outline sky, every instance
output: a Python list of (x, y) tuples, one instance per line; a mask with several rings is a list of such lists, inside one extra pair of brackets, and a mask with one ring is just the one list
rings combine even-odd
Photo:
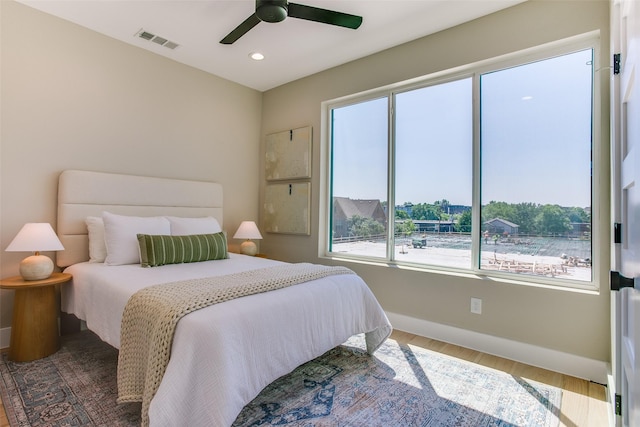
[[(484, 74), (480, 77), (481, 183), (482, 205), (496, 200), (510, 203), (531, 202), (541, 204), (587, 207), (591, 205), (591, 138), (592, 50), (585, 50), (559, 57)], [(411, 203), (431, 203), (445, 198), (452, 204), (471, 205), (472, 196), (473, 82), (471, 77), (395, 94), (395, 108), (396, 204)], [(333, 196), (387, 200), (386, 177), (388, 150), (388, 99), (384, 97), (333, 110)]]

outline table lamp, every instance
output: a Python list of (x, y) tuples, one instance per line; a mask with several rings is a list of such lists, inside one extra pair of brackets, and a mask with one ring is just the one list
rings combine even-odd
[(26, 223), (7, 247), (5, 251), (14, 252), (35, 252), (35, 255), (25, 258), (20, 264), (19, 270), (21, 275), (24, 280), (42, 280), (51, 276), (54, 267), (53, 262), (50, 258), (39, 253), (41, 251), (51, 251), (64, 250), (63, 246), (49, 223)]
[(254, 221), (243, 221), (234, 235), (234, 239), (247, 239), (241, 244), (240, 249), (241, 253), (246, 255), (255, 256), (257, 252), (257, 247), (255, 243), (250, 239), (263, 239), (256, 224)]

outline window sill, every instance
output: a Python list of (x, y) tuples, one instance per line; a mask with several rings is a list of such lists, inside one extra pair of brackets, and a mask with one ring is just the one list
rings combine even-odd
[(474, 280), (480, 280), (490, 282), (503, 284), (518, 285), (550, 290), (565, 291), (590, 295), (600, 295), (600, 285), (596, 281), (581, 285), (573, 282), (568, 283), (560, 279), (556, 279), (544, 277), (529, 276), (516, 278), (508, 277), (508, 273), (502, 274), (493, 272), (491, 273), (466, 271), (444, 268), (438, 268), (431, 266), (391, 262), (383, 260), (378, 260), (330, 255), (319, 255), (319, 258), (349, 264), (354, 264), (366, 265), (376, 267), (383, 267), (424, 273), (450, 276)]

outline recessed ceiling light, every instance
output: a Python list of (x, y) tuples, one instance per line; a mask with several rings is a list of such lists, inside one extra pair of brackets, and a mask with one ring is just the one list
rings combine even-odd
[(249, 57), (254, 60), (259, 61), (264, 59), (264, 55), (258, 52), (254, 52), (249, 54)]
[(523, 96), (521, 99), (524, 101), (528, 101), (533, 99), (533, 96)]

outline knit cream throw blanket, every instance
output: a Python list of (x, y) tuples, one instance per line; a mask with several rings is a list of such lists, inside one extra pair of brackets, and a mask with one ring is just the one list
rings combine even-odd
[(149, 405), (159, 386), (169, 361), (173, 337), (176, 326), (181, 317), (198, 309), (243, 296), (274, 290), (332, 275), (354, 273), (345, 267), (333, 267), (304, 263), (282, 265), (223, 276), (188, 280), (152, 286), (136, 292), (129, 300), (124, 310), (121, 328), (121, 346), (119, 354), (117, 374), (118, 394), (118, 402), (142, 402), (142, 425), (147, 426), (149, 422), (148, 413)]

